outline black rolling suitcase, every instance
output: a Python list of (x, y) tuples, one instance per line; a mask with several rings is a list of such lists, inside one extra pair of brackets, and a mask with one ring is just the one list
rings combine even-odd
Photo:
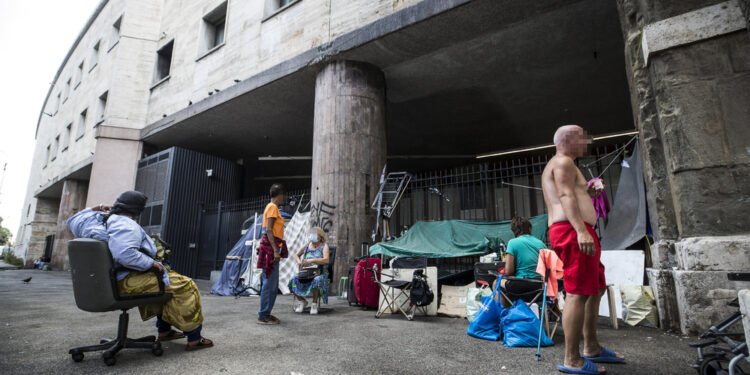
[(355, 274), (356, 266), (350, 266), (348, 272), (348, 278), (346, 284), (346, 290), (347, 300), (349, 305), (357, 305), (357, 300), (354, 287), (354, 278)]

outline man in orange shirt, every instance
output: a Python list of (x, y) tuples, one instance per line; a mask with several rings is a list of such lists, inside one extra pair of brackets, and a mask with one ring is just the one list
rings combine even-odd
[(260, 309), (258, 313), (258, 324), (272, 325), (281, 323), (279, 319), (270, 314), (273, 308), (278, 291), (279, 273), (279, 263), (281, 258), (288, 258), (287, 244), (284, 240), (284, 223), (278, 206), (284, 202), (284, 187), (279, 184), (273, 184), (270, 189), (271, 202), (266, 207), (263, 214), (263, 233), (258, 250), (258, 260), (257, 267), (263, 271), (261, 276), (262, 282), (260, 297)]

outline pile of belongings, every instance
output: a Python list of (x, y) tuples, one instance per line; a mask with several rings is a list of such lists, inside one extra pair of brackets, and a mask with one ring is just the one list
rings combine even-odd
[(472, 319), (467, 332), (471, 337), (495, 341), (499, 341), (502, 336), (504, 347), (536, 347), (541, 336), (540, 346), (553, 346), (552, 340), (542, 331), (540, 336), (541, 321), (521, 299), (516, 300), (510, 308), (504, 308), (501, 303), (498, 288), (501, 283), (499, 278), (492, 293), (488, 295), (481, 294), (481, 303), (477, 304), (476, 313)]

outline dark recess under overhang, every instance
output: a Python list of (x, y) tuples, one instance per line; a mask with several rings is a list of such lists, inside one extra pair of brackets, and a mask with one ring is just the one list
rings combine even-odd
[[(322, 59), (346, 59), (369, 62), (383, 69), (387, 82), (387, 139), (390, 170), (405, 169), (413, 172), (478, 162), (470, 156), (494, 151), (550, 143), (555, 127), (568, 123), (581, 124), (593, 135), (633, 129), (629, 90), (626, 78), (622, 36), (615, 2), (597, 0), (544, 2), (477, 0), (465, 3), (416, 23), (410, 23), (410, 15), (427, 11), (411, 7), (340, 37), (331, 44), (345, 44), (354, 38), (364, 42)], [(142, 134), (146, 143), (158, 149), (179, 146), (232, 159), (244, 159), (250, 179), (310, 175), (311, 160), (279, 161), (257, 161), (260, 156), (309, 156), (312, 152), (315, 77), (324, 62), (314, 62), (315, 51), (310, 50), (301, 58), (287, 62), (237, 84), (237, 88), (226, 90), (147, 127)], [(279, 75), (278, 79), (262, 82), (270, 73)], [(383, 27), (395, 30), (384, 35), (377, 34)], [(338, 145), (328, 145), (334, 153)]]

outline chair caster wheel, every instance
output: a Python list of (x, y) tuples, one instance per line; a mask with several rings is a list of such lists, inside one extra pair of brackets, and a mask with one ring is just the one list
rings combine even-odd
[(163, 354), (163, 350), (160, 342), (155, 342), (157, 343), (154, 343), (151, 350), (153, 355), (158, 357), (162, 355)]
[(114, 365), (117, 361), (114, 356), (110, 357), (102, 356), (103, 361), (104, 359), (104, 364), (108, 366), (114, 366)]
[(75, 353), (71, 353), (72, 360), (75, 362), (80, 362), (83, 360), (84, 356), (85, 355), (81, 352), (73, 352)]

